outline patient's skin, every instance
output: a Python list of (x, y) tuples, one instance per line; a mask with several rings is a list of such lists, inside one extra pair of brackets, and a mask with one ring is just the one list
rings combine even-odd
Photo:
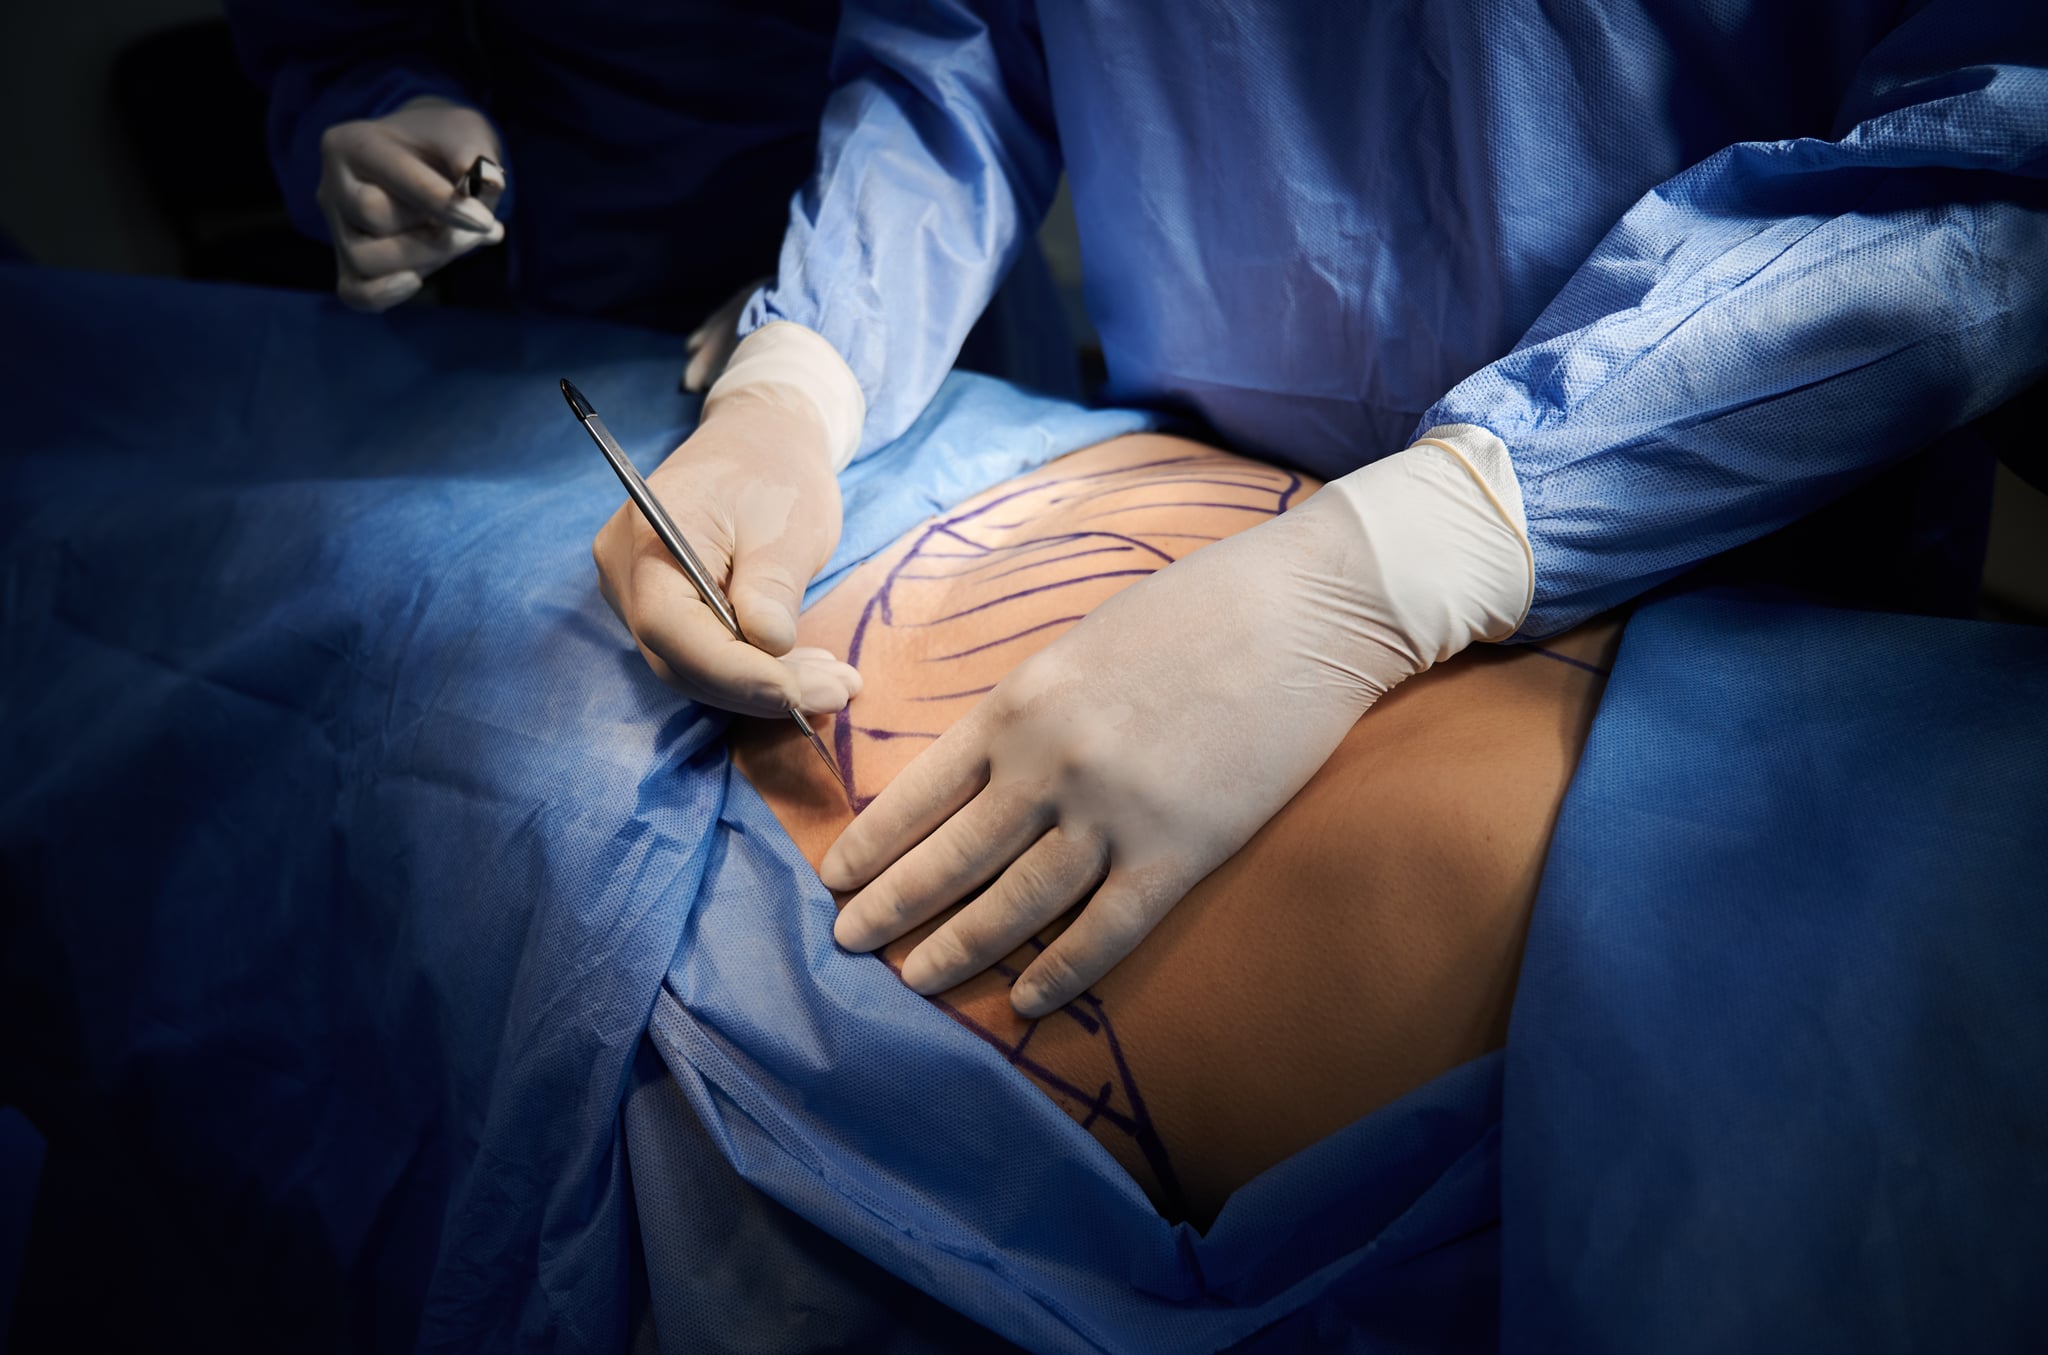
[[(1202, 882), (1133, 953), (1082, 999), (1034, 1024), (1014, 1015), (1006, 992), (1031, 950), (933, 1000), (1000, 1050), (1100, 1140), (1168, 1216), (1207, 1225), (1229, 1193), (1271, 1164), (1503, 1041), (1527, 922), (1555, 814), (1576, 764), (1620, 627), (1605, 620), (1537, 649), (1482, 647), (1403, 684), (1360, 721), (1317, 776), (1237, 855)], [(1316, 483), (1179, 439), (1138, 434), (1072, 454), (921, 527), (854, 573), (801, 618), (798, 642), (847, 654), (866, 678), (862, 695), (823, 728), (862, 805), (1008, 671), (1118, 589), (1169, 561), (1302, 501)], [(843, 794), (787, 722), (747, 723), (735, 731), (737, 761), (814, 867), (853, 814)], [(894, 969), (942, 915), (879, 953)]]

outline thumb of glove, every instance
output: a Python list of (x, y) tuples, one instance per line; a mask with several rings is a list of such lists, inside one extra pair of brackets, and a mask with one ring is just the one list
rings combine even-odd
[(730, 600), (748, 642), (774, 656), (786, 655), (795, 644), (797, 615), (810, 571), (793, 562), (781, 542), (754, 547), (742, 541), (735, 555), (729, 592)]

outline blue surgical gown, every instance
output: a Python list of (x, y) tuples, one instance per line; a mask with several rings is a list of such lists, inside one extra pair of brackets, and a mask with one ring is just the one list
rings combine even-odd
[[(508, 158), (507, 286), (523, 309), (602, 318), (671, 331), (688, 331), (740, 288), (772, 272), (793, 193), (813, 166), (838, 0), (704, 0), (658, 5), (596, 0), (567, 9), (530, 0), (492, 0), (464, 7), (414, 0), (230, 0), (233, 28), (245, 67), (269, 95), (269, 149), (289, 211), (301, 230), (324, 241), (329, 233), (316, 202), (323, 132), (338, 122), (382, 116), (423, 95), (481, 108), (499, 131)], [(1078, 393), (1078, 378), (1067, 324), (1043, 261), (1034, 248), (1022, 252), (986, 321), (970, 337), (963, 363), (1052, 394)]]
[(851, 3), (840, 32), (818, 173), (799, 199), (775, 286), (756, 298), (742, 327), (785, 318), (816, 328), (847, 357), (871, 402), (865, 450), (895, 439), (928, 400), (994, 282), (1044, 210), (1064, 166), (1079, 220), (1089, 311), (1100, 331), (1113, 398), (1181, 409), (1233, 446), (1334, 476), (1396, 450), (1434, 424), (1480, 424), (1505, 441), (1520, 480), (1536, 568), (1524, 638), (1556, 632), (1702, 560), (1791, 522), (2048, 372), (2048, 16), (2040, 1), (1770, 4), (1755, 0), (1664, 0), (1507, 6), (1485, 0), (1129, 6), (1098, 0), (957, 0), (916, 4)]

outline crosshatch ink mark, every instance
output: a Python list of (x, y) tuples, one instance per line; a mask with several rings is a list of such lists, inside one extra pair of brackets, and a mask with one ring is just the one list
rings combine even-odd
[[(1010, 1064), (1075, 1106), (1082, 1128), (1093, 1130), (1100, 1121), (1128, 1137), (1139, 1150), (1158, 1185), (1161, 1213), (1172, 1219), (1186, 1216), (1185, 1199), (1166, 1148), (1152, 1120), (1102, 999), (1088, 990), (1055, 1012), (1026, 1024), (1022, 1035), (1012, 1041), (939, 996), (927, 999), (953, 1019), (999, 1052)], [(1113, 1078), (1090, 1092), (1029, 1055), (1028, 1048), (1043, 1021), (1068, 1020), (1102, 1043), (1112, 1068)], [(1001, 963), (994, 970), (1013, 984), (1022, 971)], [(1030, 944), (1042, 953), (1047, 944), (1035, 937)], [(889, 967), (900, 976), (900, 967), (885, 960)]]
[[(858, 669), (873, 631), (894, 628), (933, 628), (976, 614), (999, 616), (1004, 608), (1028, 598), (1109, 579), (1141, 577), (1178, 557), (1152, 540), (1207, 542), (1217, 537), (1185, 532), (1145, 532), (1139, 516), (1151, 509), (1200, 507), (1275, 516), (1292, 506), (1304, 487), (1300, 476), (1273, 468), (1252, 469), (1207, 453), (1173, 456), (1108, 470), (1048, 478), (928, 523), (863, 606), (848, 646), (847, 661)], [(910, 585), (953, 581), (986, 583), (1087, 558), (1103, 567), (1075, 566), (1088, 572), (1023, 586), (927, 621), (898, 620), (899, 591)], [(943, 722), (930, 731), (865, 726), (858, 699), (834, 722), (834, 754), (847, 780), (852, 808), (858, 813), (874, 798), (860, 789), (863, 745), (920, 737), (936, 738)], [(1027, 509), (1032, 498), (1064, 510), (1100, 506), (1064, 519), (1103, 525), (1047, 533), (1021, 541), (989, 542), (987, 536), (1020, 529), (1008, 514)], [(1017, 628), (953, 651), (925, 656), (924, 664), (953, 663), (1080, 620), (1076, 614)], [(1253, 496), (1247, 503), (1178, 498), (1174, 503), (1114, 504), (1117, 497), (1165, 484), (1235, 491)], [(985, 694), (991, 687), (968, 684), (948, 694), (913, 698), (934, 705)], [(1107, 521), (1128, 515), (1133, 520), (1112, 525)]]
[[(1051, 494), (1047, 506), (1103, 504), (1070, 520), (1097, 522), (1158, 507), (1202, 507), (1276, 516), (1293, 505), (1304, 486), (1301, 477), (1278, 469), (1221, 466), (1211, 453), (1171, 457), (1116, 469), (1047, 479), (927, 524), (864, 605), (848, 645), (847, 661), (858, 668), (872, 628), (934, 628), (978, 613), (999, 616), (1001, 609), (1026, 598), (1105, 579), (1145, 576), (1178, 557), (1152, 541), (1210, 542), (1219, 537), (1187, 532), (1147, 532), (1133, 523), (1127, 532), (1094, 527), (990, 545), (978, 535), (1014, 531), (1023, 526), (991, 515), (1030, 496)], [(1038, 1021), (1028, 1022), (1014, 1041), (939, 996), (930, 1001), (1069, 1106), (1082, 1127), (1097, 1133), (1105, 1127), (1130, 1138), (1157, 1182), (1163, 1214), (1184, 1217), (1185, 1198), (1103, 1000), (1090, 990)], [(975, 580), (986, 583), (1086, 558), (1096, 558), (1088, 573), (1018, 588), (928, 621), (897, 620), (898, 590), (912, 584)], [(1042, 1022), (1068, 1021), (1103, 1049), (1112, 1075), (1093, 1088), (1075, 1083), (1032, 1055), (1030, 1045)], [(911, 738), (935, 739), (950, 720), (941, 714), (930, 731), (863, 725), (858, 699), (834, 722), (834, 751), (847, 780), (852, 808), (859, 813), (874, 797), (859, 791), (862, 745)], [(1112, 506), (1114, 496), (1163, 484), (1190, 485), (1255, 494), (1252, 502), (1181, 501)], [(923, 663), (954, 662), (1079, 620), (1077, 614), (1019, 627), (955, 652), (927, 656)], [(983, 684), (912, 699), (934, 704), (979, 698), (994, 688)], [(994, 970), (1013, 984), (1021, 972), (1005, 964)], [(1168, 477), (1144, 475), (1170, 466), (1186, 472)], [(1034, 937), (1030, 945), (1042, 952), (1046, 943)], [(1029, 558), (1054, 549), (1062, 552), (1043, 558)]]
[[(1300, 477), (1277, 469), (1233, 467), (1206, 476), (1198, 471), (1217, 458), (1195, 453), (1104, 471), (1045, 480), (928, 524), (864, 605), (848, 646), (847, 661), (858, 668), (871, 627), (929, 628), (998, 609), (1026, 598), (1103, 579), (1146, 575), (1176, 558), (1153, 541), (1210, 542), (1221, 538), (1197, 533), (1096, 528), (1061, 532), (995, 545), (977, 539), (976, 532), (1011, 532), (1029, 524), (996, 520), (991, 514), (1021, 498), (1061, 490), (1045, 501), (1047, 506), (1086, 505), (1161, 484), (1196, 485), (1272, 496), (1250, 504), (1190, 500), (1105, 507), (1068, 520), (1094, 522), (1163, 507), (1224, 509), (1276, 516), (1293, 505), (1303, 485)], [(1090, 990), (1041, 1020), (1025, 1022), (1021, 1036), (1011, 1039), (940, 996), (928, 1000), (1064, 1103), (1084, 1130), (1106, 1126), (1131, 1139), (1156, 1180), (1163, 1215), (1185, 1217), (1185, 1198), (1103, 1000)], [(990, 582), (1102, 555), (1100, 570), (1012, 591), (926, 622), (896, 620), (897, 588), (910, 584), (973, 580)], [(1042, 1022), (1068, 1021), (1102, 1046), (1113, 1075), (1091, 1089), (1063, 1076), (1030, 1053)], [(857, 813), (874, 798), (858, 791), (861, 742), (937, 738), (946, 721), (932, 730), (892, 729), (861, 724), (858, 699), (835, 721), (834, 744)], [(928, 656), (923, 663), (953, 662), (1081, 619), (1065, 616), (1010, 631), (953, 653)], [(1609, 677), (1610, 669), (1532, 644), (1526, 649), (1593, 675)], [(935, 704), (980, 698), (994, 688), (984, 685), (908, 699)], [(1190, 474), (1132, 480), (1133, 476), (1164, 467), (1186, 467)], [(1013, 984), (1021, 971), (1001, 963), (994, 970)], [(1068, 547), (1076, 548), (1035, 560), (1032, 556)], [(1047, 942), (1034, 937), (1029, 944), (1042, 953)], [(1152, 567), (1131, 567), (1149, 557)]]

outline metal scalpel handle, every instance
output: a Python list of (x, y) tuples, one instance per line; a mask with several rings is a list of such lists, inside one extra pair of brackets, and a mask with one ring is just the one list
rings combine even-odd
[(563, 378), (561, 388), (577, 418), (597, 444), (632, 499), (708, 607), (735, 638), (747, 643), (737, 618), (723, 592), (592, 407), (573, 384)]
[[(723, 592), (592, 407), (578, 389), (565, 378), (560, 381), (563, 394), (577, 418), (602, 451), (631, 498), (708, 607), (737, 641), (750, 644)], [(843, 788), (845, 782), (825, 745), (803, 714), (792, 705), (786, 712)]]

